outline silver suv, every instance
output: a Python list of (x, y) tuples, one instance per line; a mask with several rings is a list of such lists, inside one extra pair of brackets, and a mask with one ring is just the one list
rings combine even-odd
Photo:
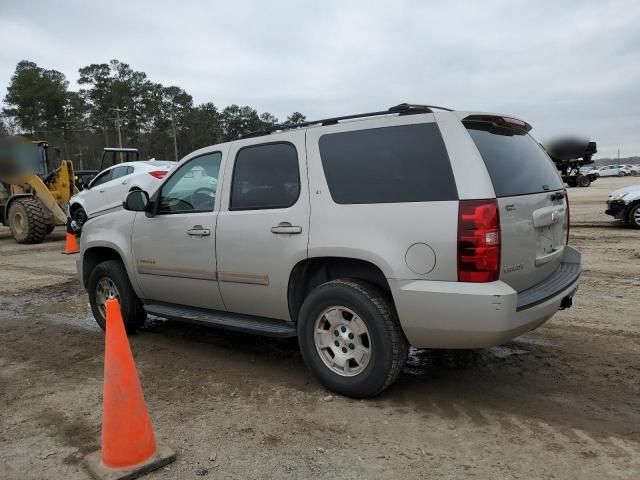
[(568, 245), (569, 211), (564, 185), (550, 158), (529, 134), (530, 124), (502, 115), (453, 111), (437, 107), (402, 104), (385, 111), (329, 119), (293, 126), (283, 125), (194, 152), (183, 159), (150, 198), (145, 192), (130, 192), (122, 210), (89, 220), (83, 228), (78, 269), (98, 324), (104, 328), (106, 298), (119, 297), (127, 329), (133, 331), (144, 323), (147, 314), (273, 337), (297, 337), (307, 367), (330, 390), (353, 397), (373, 397), (395, 381), (404, 364), (409, 346), (445, 349), (481, 348), (499, 344), (541, 325), (557, 311), (570, 306), (581, 275), (580, 254)]

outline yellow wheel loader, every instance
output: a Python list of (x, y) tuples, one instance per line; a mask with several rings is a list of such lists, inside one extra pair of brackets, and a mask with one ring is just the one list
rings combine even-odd
[(20, 136), (0, 138), (0, 222), (10, 228), (13, 237), (18, 243), (33, 244), (42, 242), (45, 236), (53, 230), (56, 225), (65, 225), (67, 221), (67, 208), (69, 199), (77, 192), (74, 182), (74, 173), (72, 161), (62, 160), (57, 168), (53, 168), (49, 158), (47, 141), (32, 141)]

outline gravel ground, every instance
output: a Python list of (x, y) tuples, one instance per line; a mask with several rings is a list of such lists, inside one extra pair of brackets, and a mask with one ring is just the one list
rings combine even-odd
[[(602, 211), (609, 191), (638, 180), (601, 179), (587, 189), (570, 189), (573, 223), (570, 242), (583, 252), (584, 276), (573, 308), (559, 313), (542, 328), (493, 349), (460, 352), (413, 350), (398, 383), (375, 400), (359, 401), (333, 396), (318, 385), (304, 368), (296, 342), (268, 339), (170, 322), (150, 321), (145, 331), (130, 338), (157, 436), (178, 450), (177, 462), (148, 476), (152, 479), (258, 479), (451, 478), (640, 479), (640, 233), (610, 220)], [(62, 255), (64, 232), (58, 229), (40, 246), (18, 246), (11, 239), (7, 229), (0, 226), (0, 479), (88, 479), (81, 461), (85, 454), (99, 448), (103, 354), (103, 336), (90, 315), (86, 296), (78, 284), (73, 257)]]

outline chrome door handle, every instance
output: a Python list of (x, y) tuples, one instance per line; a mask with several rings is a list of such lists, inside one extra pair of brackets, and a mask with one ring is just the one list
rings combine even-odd
[(123, 182), (120, 184), (125, 185), (128, 183), (127, 180), (123, 180), (125, 181), (121, 181)]
[(278, 225), (271, 228), (271, 232), (275, 234), (299, 234), (303, 231), (301, 226), (294, 226), (289, 222), (280, 222)]
[(200, 225), (196, 225), (191, 229), (187, 231), (187, 234), (191, 236), (209, 236), (211, 232), (210, 233), (210, 229), (206, 229), (204, 228)]
[(98, 193), (103, 193), (106, 191), (103, 189), (98, 191), (100, 192)]

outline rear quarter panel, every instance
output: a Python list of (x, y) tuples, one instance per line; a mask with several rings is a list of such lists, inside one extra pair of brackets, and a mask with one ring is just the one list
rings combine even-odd
[[(371, 262), (380, 268), (387, 278), (405, 279), (455, 280), (457, 276), (457, 248), (456, 244), (458, 201), (363, 204), (337, 204), (332, 199), (324, 173), (318, 142), (322, 135), (366, 128), (378, 128), (435, 121), (433, 114), (367, 120), (363, 122), (353, 122), (318, 128), (307, 129), (307, 152), (311, 213), (309, 247), (309, 257), (335, 256), (355, 258)], [(432, 268), (424, 274), (414, 272), (408, 266), (405, 260), (408, 248), (417, 243), (426, 243), (433, 251), (434, 255)]]

